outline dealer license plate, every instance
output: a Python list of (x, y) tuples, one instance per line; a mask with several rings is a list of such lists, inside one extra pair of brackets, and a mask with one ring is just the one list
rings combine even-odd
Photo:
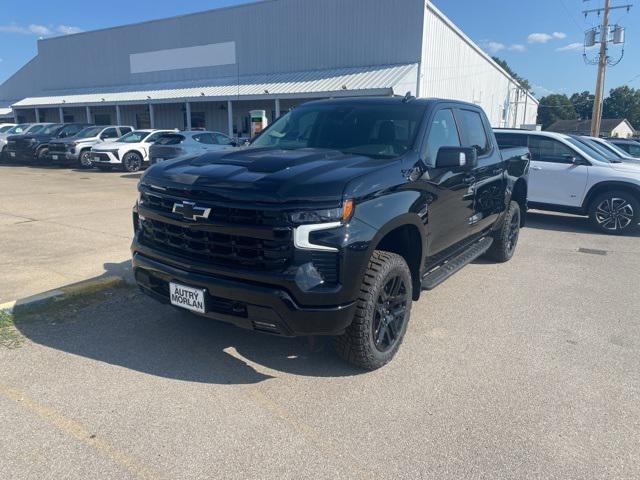
[(58, 160), (58, 155), (52, 155), (52, 159), (54, 160)]
[(9, 152), (11, 157), (15, 157), (16, 155), (16, 153), (14, 152)]
[(170, 283), (170, 300), (173, 305), (200, 313), (205, 313), (205, 290), (194, 288), (171, 282)]

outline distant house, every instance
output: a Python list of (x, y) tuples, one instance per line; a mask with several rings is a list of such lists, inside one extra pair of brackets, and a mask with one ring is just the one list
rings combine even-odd
[[(633, 127), (627, 119), (602, 119), (600, 133), (600, 137), (606, 137), (629, 138), (635, 136), (636, 132)], [(569, 134), (586, 135), (591, 135), (591, 120), (559, 120), (550, 126), (546, 131)]]

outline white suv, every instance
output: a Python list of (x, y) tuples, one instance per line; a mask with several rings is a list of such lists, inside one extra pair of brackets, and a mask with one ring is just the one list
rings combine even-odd
[(173, 130), (157, 130), (146, 129), (142, 130), (135, 130), (123, 136), (116, 141), (111, 143), (97, 145), (91, 148), (91, 164), (102, 170), (109, 170), (116, 166), (120, 167), (129, 172), (135, 172), (141, 169), (144, 163), (149, 161), (149, 147), (164, 134), (176, 132)]
[(618, 159), (608, 158), (578, 139), (560, 133), (498, 129), (495, 133), (500, 148), (523, 146), (530, 148), (532, 158), (529, 178), (528, 201), (531, 208), (583, 215), (588, 215), (596, 228), (604, 233), (621, 234), (637, 229), (640, 222), (640, 165), (622, 162)]

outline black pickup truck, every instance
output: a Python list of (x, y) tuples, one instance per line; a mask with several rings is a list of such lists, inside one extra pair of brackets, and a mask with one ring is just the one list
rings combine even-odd
[(419, 301), (421, 290), (433, 288), (483, 253), (498, 262), (508, 261), (514, 253), (527, 206), (528, 149), (518, 148), (500, 151), (484, 112), (476, 105), (448, 100), (418, 99), (409, 96), (315, 101), (299, 106), (272, 124), (245, 150), (213, 152), (157, 164), (147, 170), (139, 182), (139, 199), (132, 214), (135, 233), (132, 249), (135, 278), (141, 289), (155, 299), (246, 328), (287, 336), (335, 335), (337, 351), (344, 359), (370, 370), (386, 364), (398, 349), (407, 328), (412, 301)]
[(17, 161), (30, 162), (34, 161), (43, 162), (47, 161), (49, 142), (54, 139), (60, 139), (70, 137), (76, 134), (88, 125), (83, 123), (70, 123), (66, 124), (45, 124), (43, 128), (34, 133), (8, 136), (7, 141), (6, 154), (9, 159)]

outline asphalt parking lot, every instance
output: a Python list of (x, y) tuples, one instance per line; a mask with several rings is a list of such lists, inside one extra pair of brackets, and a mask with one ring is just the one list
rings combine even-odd
[[(364, 373), (340, 362), (326, 341), (313, 342), (255, 334), (159, 305), (128, 286), (118, 286), (27, 315), (15, 315), (15, 331), (0, 336), (0, 478), (127, 479), (266, 478), (640, 478), (640, 301), (639, 291), (640, 237), (611, 237), (593, 233), (585, 219), (533, 212), (513, 260), (500, 266), (480, 259), (416, 302), (405, 341), (395, 361), (375, 372)], [(136, 195), (136, 178), (127, 174), (1, 166), (0, 171), (0, 304), (87, 279), (127, 274), (131, 230), (130, 209)]]

